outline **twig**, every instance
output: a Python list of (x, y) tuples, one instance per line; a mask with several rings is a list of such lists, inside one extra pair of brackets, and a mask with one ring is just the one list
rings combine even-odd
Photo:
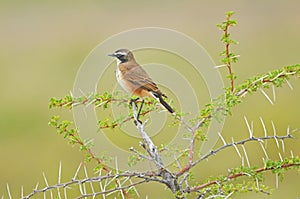
[(290, 138), (293, 138), (293, 136), (289, 134), (288, 135), (282, 136), (277, 136), (277, 135), (261, 137), (258, 138), (254, 137), (254, 136), (240, 141), (231, 143), (224, 144), (224, 145), (214, 150), (211, 150), (210, 152), (203, 156), (199, 159), (192, 163), (193, 164), (188, 165), (182, 169), (175, 175), (180, 176), (184, 173), (204, 160), (208, 158), (213, 155), (214, 155), (220, 151), (230, 147), (234, 147), (237, 145), (244, 145), (244, 144), (249, 142), (256, 141), (260, 142), (262, 140), (267, 140), (271, 139), (278, 140), (276, 139), (282, 140)]
[(138, 155), (138, 157), (142, 158), (143, 159), (151, 160), (151, 158), (142, 154), (138, 151), (132, 147), (131, 146), (129, 150), (133, 152)]
[(142, 138), (145, 143), (145, 149), (158, 169), (159, 174), (163, 179), (164, 180), (160, 182), (162, 182), (168, 186), (173, 193), (178, 193), (182, 192), (179, 185), (177, 180), (177, 176), (171, 173), (165, 166), (160, 156), (156, 146), (152, 141), (150, 137), (147, 134), (144, 129), (147, 122), (147, 120), (146, 120), (143, 125), (138, 119), (138, 115), (136, 106), (134, 102), (131, 103), (133, 110), (133, 114), (136, 126)]
[(99, 195), (103, 195), (109, 193), (114, 193), (114, 192), (130, 188), (135, 186), (138, 185), (139, 185), (150, 181), (147, 179), (143, 179), (145, 180), (142, 180), (138, 182), (133, 183), (129, 185), (121, 187), (117, 187), (113, 189), (110, 189), (105, 191), (92, 193), (90, 194), (83, 194), (80, 196), (75, 199), (78, 199), (95, 196)]
[[(220, 181), (216, 180), (214, 180), (200, 185), (198, 186), (193, 187), (185, 191), (195, 192), (199, 190), (214, 184), (216, 184)], [(243, 172), (244, 173), (241, 173), (233, 174), (227, 177), (227, 181), (233, 179), (243, 176), (246, 176), (247, 174)], [(260, 173), (266, 171), (273, 170), (277, 167), (270, 167), (268, 168), (262, 167), (255, 170), (255, 173)], [(300, 163), (296, 164), (297, 163), (292, 163), (290, 164), (284, 164), (279, 168), (287, 168), (295, 166), (300, 166)]]
[[(233, 93), (234, 89), (234, 78), (231, 66), (230, 55), (229, 49), (230, 43), (231, 42), (226, 42), (225, 47), (225, 52), (227, 60), (226, 64), (230, 78), (231, 90)], [(227, 38), (228, 38), (228, 37), (229, 32), (228, 34), (229, 23), (228, 23), (230, 16), (227, 16), (226, 20), (226, 24), (225, 28), (226, 27), (224, 31), (224, 37)]]
[[(104, 181), (110, 179), (112, 183), (114, 179), (121, 178), (130, 178), (143, 179), (143, 181), (148, 182), (152, 181), (161, 182), (162, 184), (163, 180), (158, 178), (157, 179), (158, 174), (151, 172), (143, 172), (137, 173), (139, 172), (135, 172), (129, 173), (131, 172), (126, 172), (124, 173), (116, 174), (114, 175), (110, 173), (104, 176), (91, 177), (82, 179), (74, 179), (77, 177), (73, 177), (71, 181), (50, 186), (49, 184), (45, 186), (46, 187), (39, 189), (38, 189), (37, 185), (36, 188), (31, 193), (26, 196), (23, 196), (22, 199), (27, 199), (38, 193), (43, 193), (49, 190), (55, 189), (64, 188), (64, 189), (71, 186), (72, 185), (88, 183), (93, 182), (99, 182)], [(77, 168), (76, 173), (78, 173), (79, 172)], [(77, 175), (78, 174), (74, 175), (77, 176)]]

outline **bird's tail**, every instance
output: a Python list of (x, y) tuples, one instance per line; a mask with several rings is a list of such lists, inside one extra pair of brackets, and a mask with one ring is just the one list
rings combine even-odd
[(159, 101), (170, 113), (174, 113), (174, 111), (168, 103), (163, 99), (162, 95), (159, 95), (158, 97)]

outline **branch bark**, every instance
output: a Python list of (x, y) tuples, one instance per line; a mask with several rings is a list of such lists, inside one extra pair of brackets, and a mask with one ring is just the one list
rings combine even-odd
[(144, 148), (147, 152), (156, 166), (158, 170), (158, 175), (162, 177), (163, 179), (163, 183), (174, 193), (176, 198), (179, 199), (185, 199), (182, 188), (180, 186), (176, 175), (169, 171), (165, 166), (155, 144), (153, 142), (144, 129), (147, 122), (147, 119), (142, 125), (138, 119), (137, 107), (136, 106), (134, 102), (131, 102), (131, 103), (133, 110), (134, 120), (137, 128), (144, 142)]

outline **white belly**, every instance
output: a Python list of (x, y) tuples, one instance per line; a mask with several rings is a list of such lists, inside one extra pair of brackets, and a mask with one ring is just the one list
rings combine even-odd
[(123, 76), (121, 72), (117, 66), (116, 75), (116, 77), (119, 84), (126, 92), (131, 93), (131, 91), (126, 84), (126, 83), (123, 78)]

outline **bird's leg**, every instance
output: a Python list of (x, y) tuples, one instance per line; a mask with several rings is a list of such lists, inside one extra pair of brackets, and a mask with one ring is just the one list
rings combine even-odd
[(139, 100), (139, 97), (135, 98), (137, 99), (133, 99), (131, 98), (129, 102), (129, 104), (131, 107), (133, 102), (136, 106), (136, 101)]
[[(141, 106), (140, 106), (138, 111), (136, 120), (134, 120), (134, 123), (136, 126), (138, 121), (141, 125), (142, 123), (141, 119), (140, 121), (139, 118), (142, 107), (144, 103), (144, 99), (143, 98), (142, 102)], [(139, 100), (139, 97), (135, 99), (130, 99), (130, 102), (129, 102), (131, 106), (133, 106), (133, 102), (136, 107), (137, 107), (136, 101)]]
[(144, 99), (143, 98), (140, 106), (140, 107), (138, 111), (137, 118), (138, 121), (142, 124), (142, 123), (139, 119), (140, 114), (144, 103)]

